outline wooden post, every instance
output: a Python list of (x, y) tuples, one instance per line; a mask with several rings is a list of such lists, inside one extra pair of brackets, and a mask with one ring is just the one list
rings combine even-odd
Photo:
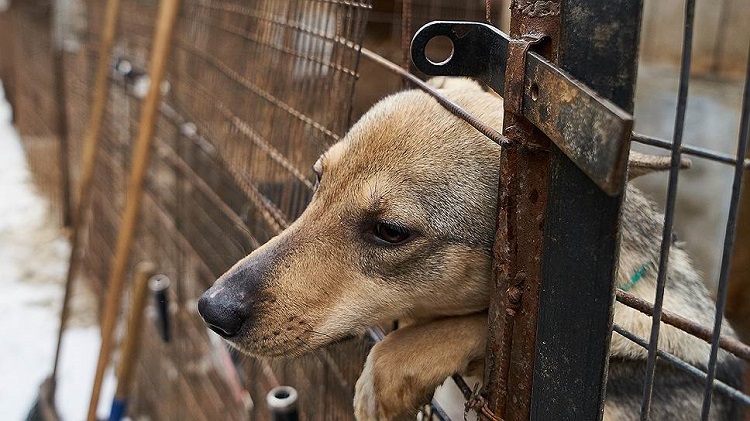
[[(742, 341), (748, 343), (750, 340), (750, 291), (750, 178), (746, 168), (744, 176), (739, 213), (737, 223), (736, 240), (732, 256), (726, 309), (725, 314), (732, 323)], [(744, 377), (744, 389), (746, 393), (750, 392), (750, 369), (746, 369)], [(750, 421), (750, 410), (746, 410), (744, 420)]]
[(82, 228), (91, 198), (93, 175), (95, 168), (99, 139), (99, 133), (105, 108), (109, 84), (110, 58), (117, 30), (117, 19), (120, 7), (120, 0), (108, 0), (99, 49), (99, 58), (95, 76), (94, 90), (87, 130), (84, 140), (84, 150), (78, 203), (72, 220), (74, 232), (72, 237), (68, 270), (66, 277), (62, 308), (59, 323), (57, 346), (51, 379), (55, 381), (58, 368), (60, 353), (60, 345), (69, 310), (69, 304), (73, 281), (77, 275), (81, 260), (80, 251), (83, 232)]
[(117, 373), (117, 387), (111, 410), (109, 421), (119, 421), (126, 412), (128, 400), (134, 376), (134, 372), (141, 342), (143, 315), (149, 293), (148, 285), (149, 281), (155, 274), (155, 264), (146, 261), (140, 263), (137, 268), (135, 281), (132, 294), (126, 335), (122, 347), (121, 359)]
[(87, 421), (94, 421), (105, 369), (109, 362), (113, 334), (120, 306), (124, 278), (139, 216), (145, 178), (152, 148), (154, 127), (161, 98), (160, 85), (164, 75), (175, 22), (178, 10), (179, 0), (161, 0), (157, 18), (152, 53), (150, 59), (150, 86), (142, 107), (139, 124), (138, 135), (133, 152), (124, 212), (118, 235), (118, 239), (107, 286), (108, 290), (102, 322), (102, 340), (88, 413)]
[(73, 228), (73, 223), (70, 182), (69, 139), (69, 134), (67, 116), (67, 103), (64, 52), (64, 35), (57, 22), (61, 13), (58, 9), (60, 3), (56, 2), (49, 22), (53, 28), (52, 45), (53, 66), (52, 71), (55, 76), (55, 95), (57, 116), (58, 156), (60, 179), (60, 189), (62, 224), (64, 228)]
[[(745, 170), (745, 177), (743, 185), (737, 228), (736, 241), (731, 266), (729, 290), (726, 313), (727, 317), (731, 319), (742, 340), (746, 342), (750, 341), (750, 306), (748, 306), (750, 299), (750, 179), (747, 169)], [(750, 390), (750, 382), (747, 389)]]

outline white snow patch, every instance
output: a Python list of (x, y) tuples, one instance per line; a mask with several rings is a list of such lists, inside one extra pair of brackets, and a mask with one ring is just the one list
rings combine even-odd
[[(11, 109), (0, 83), (0, 199), (0, 307), (2, 314), (0, 321), (0, 415), (3, 420), (24, 420), (38, 392), (38, 387), (51, 372), (62, 291), (69, 252), (69, 245), (62, 232), (51, 220), (46, 202), (34, 189), (20, 140), (11, 123)], [(100, 338), (97, 327), (74, 327), (66, 330), (57, 390), (57, 408), (64, 420), (79, 420), (85, 418), (99, 346)], [(99, 416), (106, 416), (114, 391), (114, 383), (111, 372), (105, 380), (99, 411)]]

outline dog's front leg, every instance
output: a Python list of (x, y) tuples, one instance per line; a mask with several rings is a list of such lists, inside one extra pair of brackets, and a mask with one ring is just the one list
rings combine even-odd
[(472, 315), (440, 319), (423, 324), (408, 326), (392, 332), (381, 342), (375, 345), (368, 356), (362, 373), (356, 384), (354, 403), (357, 420), (390, 420), (406, 414), (412, 413), (422, 404), (426, 403), (436, 387), (454, 373), (465, 373), (471, 363), (482, 359), (485, 354), (487, 313), (479, 313)]

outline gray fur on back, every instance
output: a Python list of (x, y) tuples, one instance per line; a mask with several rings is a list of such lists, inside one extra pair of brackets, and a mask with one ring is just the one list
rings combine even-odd
[[(651, 269), (632, 292), (653, 303), (664, 217), (651, 201), (632, 185), (628, 185), (622, 212), (620, 261), (617, 285), (623, 285), (631, 277), (634, 264), (651, 264)], [(619, 420), (639, 419), (646, 371), (645, 351), (636, 344), (627, 345), (617, 333), (613, 333), (613, 350), (608, 373), (606, 406)], [(668, 274), (665, 285), (665, 308), (704, 326), (713, 326), (716, 307), (699, 273), (695, 270), (689, 257), (678, 242), (672, 239)], [(703, 400), (704, 381), (686, 373), (659, 359), (657, 366), (652, 405), (651, 420), (684, 420), (699, 419)], [(685, 334), (675, 334), (674, 329), (662, 323), (660, 346), (704, 371), (707, 365), (709, 344)], [(741, 390), (744, 362), (720, 349), (717, 368), (717, 379)], [(740, 420), (741, 406), (721, 392), (714, 390), (710, 420)], [(630, 323), (644, 328), (636, 334), (648, 339), (651, 321), (644, 327), (632, 320), (632, 316), (647, 317), (623, 309), (621, 304), (617, 303), (615, 322), (622, 325)], [(726, 321), (721, 331), (723, 335), (736, 336), (733, 330)]]

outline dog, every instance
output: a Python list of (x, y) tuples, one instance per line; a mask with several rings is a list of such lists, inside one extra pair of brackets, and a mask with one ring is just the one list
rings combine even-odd
[[(260, 357), (299, 355), (364, 331), (369, 326), (394, 320), (407, 321), (371, 349), (355, 389), (354, 410), (358, 420), (388, 420), (411, 416), (452, 373), (481, 374), (486, 344), (487, 312), (492, 274), (492, 250), (496, 224), (500, 147), (440, 106), (432, 97), (422, 91), (408, 90), (382, 99), (313, 165), (318, 184), (308, 207), (291, 226), (235, 264), (199, 300), (198, 309), (206, 324), (240, 351)], [(629, 184), (622, 209), (621, 242), (616, 284), (649, 301), (654, 298), (663, 216), (643, 194)], [(614, 333), (611, 340), (607, 395), (604, 416), (606, 420), (639, 419), (647, 350)], [(671, 248), (664, 307), (705, 326), (712, 326), (715, 304), (679, 242)], [(703, 383), (660, 361), (653, 395), (652, 420), (698, 417), (702, 400)], [(447, 97), (492, 127), (502, 127), (503, 99), (468, 80), (441, 80), (431, 81)], [(696, 366), (705, 368), (710, 345), (667, 324), (661, 325), (660, 348)], [(649, 338), (651, 318), (616, 302), (614, 322), (641, 337)], [(718, 378), (739, 388), (742, 367), (736, 358), (721, 349), (718, 361)], [(738, 409), (724, 396), (715, 392), (711, 419), (739, 419)], [(631, 176), (644, 174), (659, 166), (642, 158), (631, 163)], [(725, 325), (722, 333), (734, 336), (731, 326)], [(640, 271), (640, 280), (631, 286), (633, 274)]]

